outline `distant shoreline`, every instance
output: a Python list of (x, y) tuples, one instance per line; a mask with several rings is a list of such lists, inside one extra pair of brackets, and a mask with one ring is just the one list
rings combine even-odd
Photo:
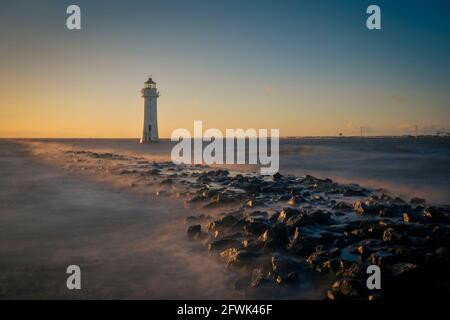
[[(405, 136), (387, 135), (385, 136), (320, 136), (288, 136), (280, 137), (280, 140), (295, 140), (318, 139), (383, 139), (450, 139), (450, 135), (431, 135), (409, 136)], [(100, 138), (92, 137), (93, 138), (74, 137), (66, 138), (52, 137), (0, 137), (0, 140), (42, 140), (63, 141), (86, 140), (107, 140), (126, 141), (130, 141), (134, 140), (139, 141), (139, 138)], [(170, 138), (160, 138), (160, 141), (166, 141), (171, 142)]]

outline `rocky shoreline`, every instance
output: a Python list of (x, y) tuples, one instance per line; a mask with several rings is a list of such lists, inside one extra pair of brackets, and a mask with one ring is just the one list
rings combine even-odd
[[(201, 214), (186, 218), (187, 236), (191, 241), (196, 241), (226, 265), (228, 270), (239, 275), (233, 279), (236, 290), (247, 292), (294, 287), (304, 281), (307, 274), (313, 274), (327, 283), (329, 288), (323, 298), (330, 299), (389, 299), (448, 296), (450, 290), (450, 279), (448, 272), (450, 265), (450, 206), (429, 206), (424, 199), (415, 198), (408, 201), (387, 194), (380, 190), (371, 190), (355, 184), (341, 184), (328, 179), (320, 179), (312, 176), (300, 177), (282, 175), (278, 173), (271, 177), (265, 177), (254, 174), (245, 174), (202, 166), (175, 165), (170, 162), (154, 162), (141, 158), (109, 153), (69, 150), (62, 153), (62, 159), (70, 169), (100, 172), (131, 179), (130, 187), (158, 187), (158, 194), (173, 194), (184, 199), (187, 205), (200, 208)], [(382, 274), (382, 290), (368, 290), (366, 284), (367, 275), (366, 268), (373, 264), (380, 266)]]

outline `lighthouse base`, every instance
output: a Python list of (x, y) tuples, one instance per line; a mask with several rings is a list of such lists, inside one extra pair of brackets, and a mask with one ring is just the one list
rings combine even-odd
[(140, 139), (140, 143), (142, 144), (146, 144), (159, 143), (159, 139), (157, 140), (146, 140)]

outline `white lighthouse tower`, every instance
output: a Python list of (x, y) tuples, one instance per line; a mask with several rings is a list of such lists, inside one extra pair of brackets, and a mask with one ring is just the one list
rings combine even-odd
[(154, 142), (158, 142), (159, 140), (158, 132), (157, 113), (157, 99), (159, 96), (159, 92), (157, 91), (156, 84), (151, 77), (144, 83), (144, 87), (141, 92), (143, 99), (143, 128), (142, 137), (140, 141), (141, 143)]

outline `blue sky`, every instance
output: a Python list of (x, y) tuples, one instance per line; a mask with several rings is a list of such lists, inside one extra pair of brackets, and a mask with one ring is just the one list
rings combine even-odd
[[(450, 127), (450, 76), (449, 72), (450, 40), (450, 1), (264, 1), (258, 0), (222, 1), (15, 1), (3, 5), (0, 14), (1, 74), (0, 136), (70, 136), (129, 137), (138, 135), (141, 117), (139, 90), (150, 73), (154, 77), (160, 90), (159, 111), (161, 136), (169, 136), (172, 130), (181, 127), (190, 128), (194, 120), (203, 120), (207, 127), (228, 128), (243, 127), (266, 128), (280, 128), (282, 135), (314, 135), (357, 134), (363, 125), (369, 134), (409, 134), (416, 123), (423, 132)], [(70, 4), (78, 4), (82, 11), (82, 31), (70, 31), (65, 28), (65, 8)], [(366, 27), (366, 7), (371, 4), (380, 5), (382, 15), (382, 30), (369, 31)], [(23, 84), (32, 86), (23, 94)]]

